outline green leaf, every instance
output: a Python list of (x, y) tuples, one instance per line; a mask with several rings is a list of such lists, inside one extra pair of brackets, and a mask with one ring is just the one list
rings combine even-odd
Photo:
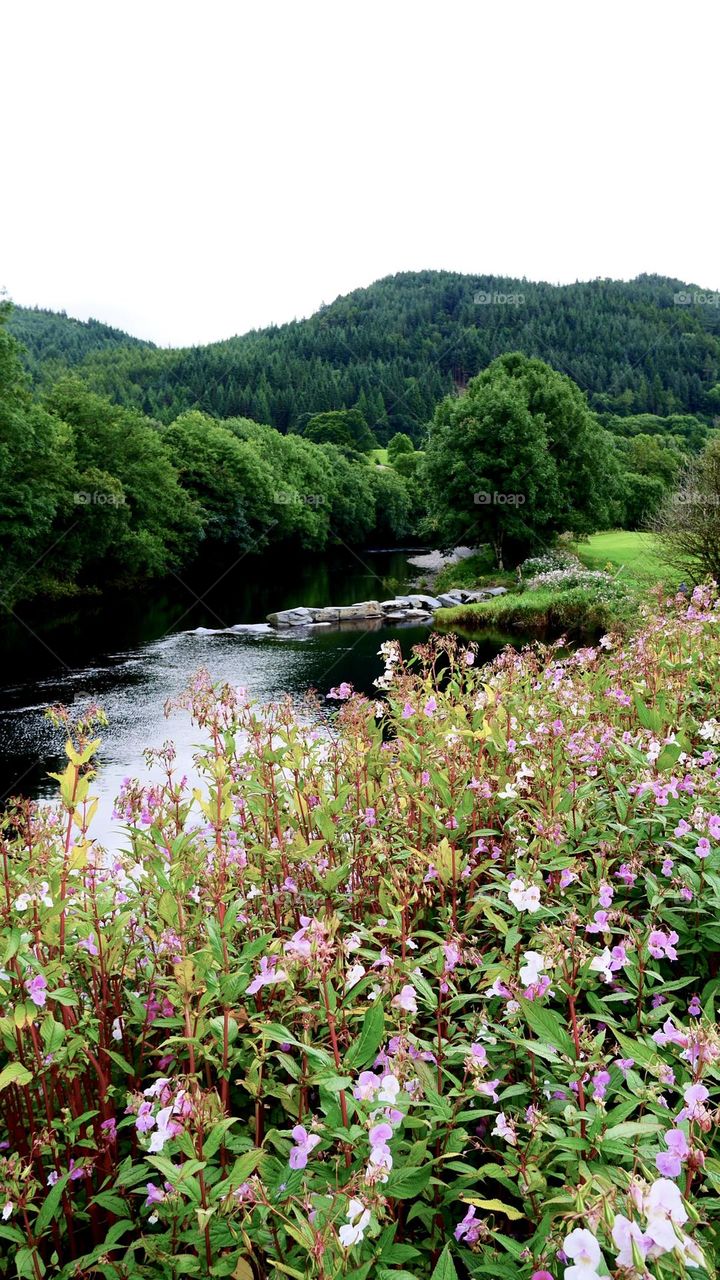
[(29, 1083), (33, 1078), (32, 1073), (21, 1063), (17, 1061), (7, 1064), (0, 1073), (0, 1092), (13, 1083), (23, 1086)]
[(527, 1022), (539, 1040), (554, 1047), (569, 1057), (574, 1059), (574, 1046), (573, 1041), (556, 1014), (549, 1009), (534, 1002), (519, 997), (519, 1002)]
[(400, 1199), (416, 1197), (424, 1190), (430, 1180), (431, 1172), (430, 1165), (426, 1166), (401, 1168), (392, 1171), (384, 1188), (384, 1194), (388, 1197)]
[(35, 1222), (35, 1234), (38, 1238), (51, 1223), (54, 1218), (70, 1175), (69, 1171), (61, 1176), (49, 1191), (42, 1204)]
[(214, 1125), (203, 1145), (203, 1159), (209, 1159), (217, 1151), (221, 1144), (228, 1129), (236, 1122), (236, 1118), (223, 1118)]
[(431, 1276), (431, 1280), (458, 1280), (457, 1272), (450, 1253), (450, 1247), (447, 1243), (442, 1253)]
[(361, 1069), (376, 1056), (379, 1047), (384, 1037), (384, 1010), (382, 1002), (378, 1000), (371, 1004), (364, 1017), (362, 1029), (359, 1036), (349, 1047), (344, 1057), (344, 1064), (350, 1068)]

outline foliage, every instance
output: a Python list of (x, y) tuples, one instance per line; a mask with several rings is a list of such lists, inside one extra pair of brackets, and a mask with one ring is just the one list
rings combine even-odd
[(128, 842), (106, 853), (91, 838), (95, 713), (74, 729), (55, 711), (69, 742), (57, 809), (18, 803), (2, 821), (4, 951), (0, 984), (4, 1134), (0, 1163), (2, 1274), (65, 1280), (86, 1273), (131, 1280), (200, 1276), (496, 1277), (503, 1280), (642, 1274), (712, 1276), (718, 1236), (720, 1042), (715, 1021), (720, 943), (720, 725), (715, 717), (720, 660), (717, 601), (699, 588), (648, 618), (638, 638), (560, 656), (554, 648), (507, 652), (481, 670), (472, 649), (437, 637), (407, 670), (394, 643), (384, 644), (383, 704), (331, 690), (343, 705), (333, 724), (299, 723), (289, 702), (262, 710), (200, 673), (183, 699), (201, 733), (195, 786), (178, 776), (171, 746), (150, 754), (161, 781), (126, 780), (116, 805)]
[[(382, 444), (399, 431), (421, 442), (437, 402), (466, 383), (505, 351), (519, 350), (564, 371), (587, 393), (592, 408), (612, 418), (641, 415), (651, 421), (660, 417), (710, 422), (720, 403), (720, 340), (717, 310), (703, 305), (675, 306), (675, 294), (691, 290), (681, 281), (647, 274), (629, 282), (604, 279), (562, 286), (505, 278), (424, 271), (395, 274), (341, 297), (309, 318), (202, 347), (166, 351), (126, 343), (89, 354), (83, 366), (95, 389), (166, 423), (193, 407), (219, 418), (246, 416), (284, 430), (299, 430), (310, 415), (355, 405)], [(27, 326), (28, 313), (20, 310), (16, 322)], [(516, 306), (493, 301), (512, 296)]]
[(303, 433), (305, 438), (316, 443), (337, 445), (352, 448), (362, 453), (368, 453), (377, 446), (377, 441), (370, 430), (362, 413), (357, 409), (343, 409), (316, 414), (308, 420)]
[(616, 478), (610, 437), (599, 427), (577, 385), (542, 362), (514, 353), (501, 357), (470, 382), (464, 395), (447, 398), (438, 408), (428, 438), (426, 461), (430, 505), (444, 539), (491, 541), (498, 567), (502, 570), (505, 551), (537, 545), (563, 530), (587, 531), (605, 525)]
[(701, 456), (689, 464), (676, 491), (670, 495), (659, 512), (654, 523), (654, 529), (668, 563), (695, 582), (708, 575), (716, 579), (720, 578), (720, 438), (710, 442)]

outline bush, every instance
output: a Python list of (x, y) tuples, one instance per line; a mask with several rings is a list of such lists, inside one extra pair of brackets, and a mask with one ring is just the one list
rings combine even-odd
[(578, 567), (580, 562), (577, 556), (570, 552), (558, 549), (537, 556), (528, 558), (519, 565), (517, 571), (518, 579), (525, 581), (539, 575), (567, 569), (571, 567)]
[(91, 840), (94, 716), (73, 731), (64, 712), (55, 715), (69, 739), (58, 808), (16, 805), (2, 821), (4, 961), (0, 981), (3, 1101), (0, 1181), (4, 1275), (168, 1280), (180, 1276), (498, 1277), (632, 1275), (633, 1259), (648, 1257), (655, 1277), (712, 1274), (717, 1218), (720, 1040), (715, 1022), (720, 944), (720, 728), (716, 717), (720, 651), (717, 603), (701, 589), (646, 621), (642, 635), (618, 648), (611, 641), (561, 657), (552, 649), (507, 650), (489, 668), (477, 669), (473, 649), (437, 636), (408, 670), (395, 643), (384, 644), (383, 704), (333, 689), (341, 708), (330, 733), (297, 721), (289, 702), (259, 711), (237, 689), (215, 688), (201, 672), (182, 701), (202, 733), (196, 793), (177, 772), (171, 746), (149, 754), (165, 781), (127, 780), (116, 805), (128, 829), (125, 847), (106, 854)]

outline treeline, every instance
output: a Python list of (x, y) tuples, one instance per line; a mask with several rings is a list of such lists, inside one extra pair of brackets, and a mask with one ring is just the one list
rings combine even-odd
[(65, 373), (51, 389), (33, 397), (21, 364), (19, 345), (4, 323), (0, 323), (0, 597), (6, 606), (36, 594), (60, 594), (83, 587), (137, 581), (169, 573), (191, 562), (206, 548), (236, 554), (260, 552), (277, 543), (317, 552), (332, 544), (408, 538), (418, 519), (419, 489), (416, 479), (374, 465), (356, 447), (313, 442), (240, 417), (220, 422), (192, 409), (165, 425), (90, 390), (77, 375)]
[[(159, 350), (146, 344), (100, 340), (97, 332), (81, 335), (88, 346), (80, 358), (83, 374), (94, 390), (166, 424), (190, 408), (221, 418), (244, 417), (273, 425), (284, 433), (302, 431), (311, 415), (355, 406), (382, 445), (399, 431), (419, 442), (439, 400), (460, 388), (499, 355), (511, 350), (541, 359), (570, 376), (586, 392), (591, 408), (602, 415), (696, 415), (708, 423), (720, 409), (720, 309), (691, 286), (658, 276), (642, 276), (631, 282), (601, 280), (562, 287), (501, 278), (428, 271), (395, 275), (341, 298), (309, 318), (210, 345), (180, 350)], [(30, 358), (36, 380), (47, 379), (40, 350)], [(13, 323), (27, 341), (28, 315), (20, 310)], [(67, 352), (68, 364), (78, 363), (76, 349)]]

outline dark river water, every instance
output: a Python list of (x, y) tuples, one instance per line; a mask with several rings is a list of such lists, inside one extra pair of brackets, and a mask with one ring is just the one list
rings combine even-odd
[[(376, 630), (320, 628), (303, 632), (193, 634), (196, 627), (220, 630), (238, 624), (259, 624), (270, 611), (297, 605), (318, 606), (388, 598), (419, 578), (403, 551), (344, 553), (293, 560), (244, 561), (232, 568), (217, 566), (191, 578), (172, 580), (143, 593), (107, 595), (96, 602), (84, 602), (52, 617), (26, 612), (0, 629), (0, 801), (17, 793), (44, 799), (55, 794), (56, 784), (46, 776), (62, 763), (63, 736), (45, 718), (46, 707), (59, 702), (80, 709), (91, 700), (99, 702), (108, 715), (93, 792), (102, 798), (93, 831), (101, 840), (112, 841), (112, 802), (123, 776), (149, 777), (141, 752), (170, 738), (175, 742), (181, 767), (190, 771), (192, 752), (200, 737), (183, 712), (164, 717), (164, 703), (182, 690), (198, 667), (207, 667), (214, 678), (247, 687), (252, 697), (263, 702), (287, 693), (300, 696), (312, 687), (322, 694), (345, 679), (367, 694), (384, 666), (377, 652), (383, 639), (398, 638), (405, 652), (428, 636), (428, 626), (387, 626)], [(502, 646), (502, 640), (488, 637), (481, 654), (490, 659)]]

